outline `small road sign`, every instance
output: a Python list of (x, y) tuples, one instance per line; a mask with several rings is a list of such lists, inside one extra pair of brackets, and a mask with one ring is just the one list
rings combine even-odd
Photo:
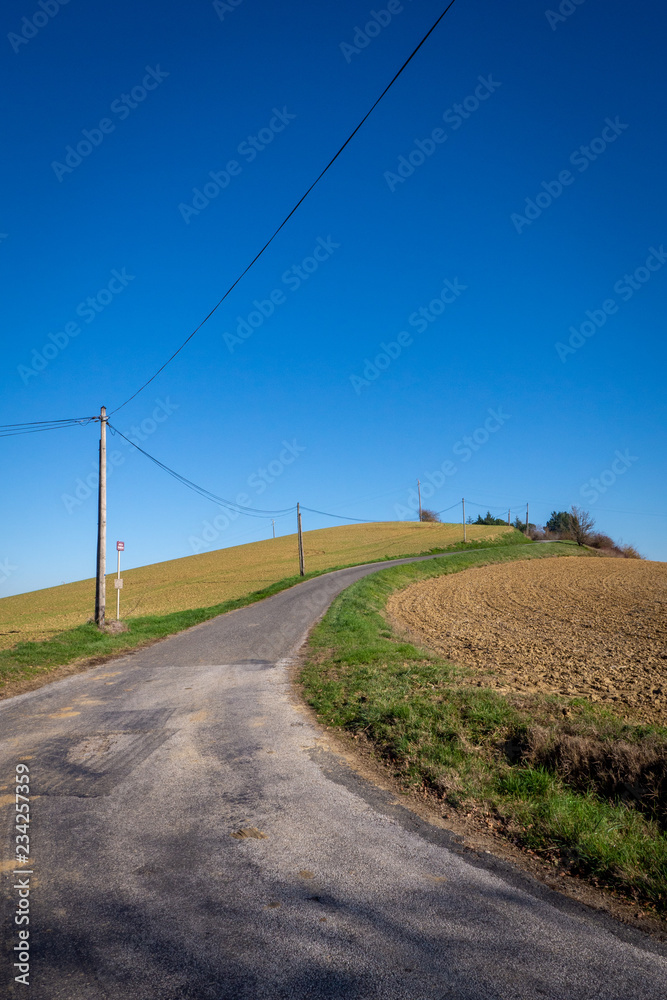
[(115, 588), (119, 590), (123, 588), (123, 579), (121, 578), (117, 578), (114, 580), (114, 584)]
[(116, 545), (117, 551), (124, 551), (124, 542), (122, 541), (117, 541)]

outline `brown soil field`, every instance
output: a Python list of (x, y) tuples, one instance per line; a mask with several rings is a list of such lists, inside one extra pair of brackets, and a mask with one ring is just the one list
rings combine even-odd
[(561, 558), (481, 567), (417, 583), (391, 596), (388, 605), (389, 618), (427, 646), (445, 656), (449, 661), (478, 670), (478, 683), (508, 693), (552, 693), (606, 703), (628, 720), (667, 724), (667, 563), (614, 559)]
[[(297, 535), (289, 535), (122, 571), (124, 585), (121, 597), (121, 617), (136, 617), (211, 606), (264, 588), (284, 578), (298, 574)], [(432, 548), (445, 547), (462, 540), (462, 525), (422, 522), (383, 522), (349, 525), (304, 532), (306, 572), (408, 554), (418, 554)], [(0, 599), (0, 650), (22, 641), (38, 641), (83, 623), (94, 613), (95, 581), (91, 579)], [(511, 527), (468, 526), (468, 539), (497, 539), (506, 532), (515, 533)], [(107, 611), (109, 616), (116, 614), (113, 574), (107, 576)]]

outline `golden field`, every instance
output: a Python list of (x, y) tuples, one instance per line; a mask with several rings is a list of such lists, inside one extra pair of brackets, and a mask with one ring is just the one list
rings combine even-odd
[[(123, 571), (124, 588), (121, 597), (121, 617), (135, 617), (212, 606), (266, 587), (283, 578), (299, 574), (296, 534), (194, 555)], [(462, 527), (458, 524), (384, 522), (333, 527), (304, 533), (306, 572), (412, 554), (447, 546), (462, 540)], [(94, 579), (54, 587), (0, 599), (0, 649), (9, 648), (18, 642), (45, 639), (87, 621), (94, 612)], [(467, 540), (495, 539), (507, 532), (514, 533), (513, 528), (467, 525)], [(112, 573), (107, 576), (107, 617), (115, 616), (115, 591)]]

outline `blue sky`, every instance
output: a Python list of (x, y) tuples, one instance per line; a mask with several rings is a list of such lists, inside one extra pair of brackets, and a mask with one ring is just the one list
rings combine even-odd
[[(469, 513), (530, 507), (533, 522), (576, 502), (590, 510), (600, 529), (635, 545), (650, 558), (665, 560), (664, 296), (667, 281), (663, 53), (667, 14), (656, 4), (588, 1), (549, 7), (512, 0), (458, 0), (355, 138), (249, 273), (172, 363), (110, 421), (160, 460), (219, 495), (271, 510), (301, 504), (336, 514), (379, 520), (410, 519), (415, 479), (434, 483), (425, 504), (440, 511), (466, 498)], [(352, 0), (278, 5), (263, 1), (89, 5), (11, 1), (2, 11), (2, 88), (12, 99), (5, 108), (0, 251), (5, 272), (1, 424), (84, 416), (118, 408), (160, 367), (217, 302), (347, 137), (443, 9), (430, 0), (369, 4)], [(93, 576), (95, 560), (97, 424), (2, 439), (0, 596)], [(113, 569), (116, 538), (125, 540), (128, 568), (269, 536), (271, 521), (240, 516), (228, 524), (215, 505), (186, 490), (119, 438), (109, 437), (109, 565)], [(342, 523), (306, 512), (304, 529)], [(275, 522), (280, 534), (294, 531), (292, 515)]]

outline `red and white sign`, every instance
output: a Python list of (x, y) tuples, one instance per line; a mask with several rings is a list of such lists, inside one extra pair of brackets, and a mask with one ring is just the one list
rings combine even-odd
[(124, 551), (124, 542), (122, 541), (117, 541), (116, 545), (117, 551)]

